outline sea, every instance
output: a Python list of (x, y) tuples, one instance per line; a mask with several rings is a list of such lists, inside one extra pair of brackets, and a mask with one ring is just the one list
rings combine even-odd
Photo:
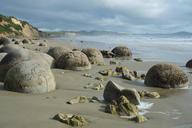
[(112, 34), (102, 34), (98, 35), (68, 35), (57, 37), (55, 38), (58, 40), (63, 41), (76, 46), (80, 48), (97, 48), (103, 50), (111, 50), (116, 46), (125, 46), (129, 47), (132, 51), (134, 59), (135, 58), (141, 58), (145, 61), (158, 61), (173, 62), (179, 64), (184, 64), (190, 59), (192, 59), (192, 36), (186, 36), (158, 35), (150, 35), (138, 34), (122, 35), (116, 34), (118, 35)]

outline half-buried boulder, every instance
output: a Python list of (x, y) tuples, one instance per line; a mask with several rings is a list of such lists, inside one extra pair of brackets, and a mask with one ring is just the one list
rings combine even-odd
[(190, 60), (186, 63), (186, 67), (191, 68), (192, 68), (192, 59)]
[(23, 61), (29, 60), (28, 52), (24, 49), (19, 49), (21, 50), (11, 52), (5, 55), (1, 61), (0, 62), (0, 81), (2, 81), (3, 83), (4, 79), (4, 78), (9, 69), (13, 67), (15, 65)]
[(176, 65), (170, 64), (157, 64), (150, 68), (145, 78), (145, 85), (150, 86), (165, 88), (178, 88), (187, 87), (188, 85), (188, 78), (186, 74), (178, 67)]
[(11, 42), (8, 38), (4, 37), (0, 37), (0, 45), (4, 45), (12, 43)]
[(24, 44), (30, 44), (30, 41), (27, 39), (23, 39), (22, 42)]
[(71, 49), (64, 47), (52, 47), (54, 48), (50, 48), (47, 54), (49, 54), (51, 56), (56, 60), (61, 56), (67, 52), (73, 51)]
[(102, 54), (104, 58), (112, 58), (116, 55), (110, 51), (106, 50), (100, 50), (100, 51)]
[(55, 64), (55, 59), (49, 55), (45, 53), (41, 52), (37, 52), (29, 50), (29, 55), (31, 60), (36, 60), (45, 64), (46, 65), (48, 65), (48, 67), (53, 68), (54, 68)]
[(56, 86), (55, 80), (50, 68), (46, 68), (46, 66), (43, 66), (42, 63), (32, 60), (28, 61), (25, 61), (12, 67), (7, 73), (6, 76), (4, 83), (4, 87), (6, 90), (18, 92), (29, 93), (42, 93), (49, 92), (55, 90)]
[(131, 57), (132, 56), (132, 52), (131, 51), (128, 47), (122, 46), (117, 46), (119, 47), (115, 47), (112, 51), (114, 53), (116, 57)]
[(86, 54), (91, 64), (100, 64), (104, 63), (103, 55), (102, 55), (100, 51), (95, 48), (86, 48), (88, 49), (83, 49), (82, 52)]
[(6, 44), (8, 45), (4, 45), (4, 46), (0, 48), (0, 53), (9, 53), (14, 51), (18, 51), (22, 48), (17, 45), (13, 44)]
[(56, 62), (56, 67), (62, 69), (78, 70), (83, 70), (90, 69), (91, 67), (91, 65), (86, 55), (83, 53), (79, 51), (71, 51), (73, 52), (68, 52), (64, 54), (60, 57), (59, 58)]

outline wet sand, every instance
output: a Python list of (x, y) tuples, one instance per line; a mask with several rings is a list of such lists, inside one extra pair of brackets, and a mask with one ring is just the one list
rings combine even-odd
[[(85, 96), (90, 97), (95, 96), (102, 100), (103, 90), (99, 91), (83, 88), (89, 83), (94, 83), (100, 81), (93, 79), (97, 76), (100, 76), (98, 72), (103, 69), (108, 69), (110, 68), (115, 69), (115, 67), (119, 65), (124, 66), (122, 65), (128, 66), (129, 69), (138, 71), (140, 73), (146, 73), (151, 66), (160, 62), (137, 62), (130, 60), (120, 60), (112, 59), (114, 60), (121, 63), (116, 65), (110, 65), (109, 62), (110, 59), (105, 59), (106, 66), (99, 66), (93, 65), (91, 70), (81, 71), (75, 71), (56, 69), (52, 69), (57, 83), (57, 90), (51, 93), (31, 95), (32, 94), (25, 94), (7, 91), (2, 89), (0, 91), (0, 101), (1, 105), (0, 114), (0, 127), (3, 128), (32, 128), (36, 127), (43, 128), (66, 128), (71, 127), (52, 119), (54, 115), (60, 112), (70, 113), (75, 114), (79, 114), (83, 116), (89, 121), (89, 125), (85, 126), (85, 128), (98, 128), (96, 127), (105, 128), (150, 128), (161, 128), (166, 127), (168, 128), (173, 127), (184, 128), (188, 128), (192, 127), (192, 117), (191, 119), (192, 111), (192, 89), (162, 89), (158, 88), (146, 87), (143, 83), (143, 81), (132, 81), (124, 80), (118, 77), (108, 77), (106, 81), (102, 82), (105, 86), (108, 80), (112, 80), (122, 86), (135, 88), (138, 90), (145, 90), (156, 91), (160, 93), (161, 97), (160, 99), (142, 99), (142, 101), (150, 102), (154, 104), (147, 114), (145, 115), (149, 120), (144, 123), (138, 124), (134, 122), (119, 118), (119, 116), (108, 114), (104, 112), (104, 108), (105, 104), (99, 103), (94, 103), (76, 104), (72, 105), (66, 104), (67, 101), (76, 96)], [(68, 44), (55, 42), (55, 44), (53, 40), (47, 40), (48, 46), (64, 45), (68, 46)], [(191, 70), (182, 67), (187, 74), (190, 80), (189, 84), (191, 87), (191, 76), (188, 72)], [(88, 78), (81, 75), (85, 73), (89, 73), (93, 75), (93, 78)], [(49, 48), (40, 47), (40, 51), (45, 51)], [(34, 46), (26, 45), (29, 48), (33, 50)]]

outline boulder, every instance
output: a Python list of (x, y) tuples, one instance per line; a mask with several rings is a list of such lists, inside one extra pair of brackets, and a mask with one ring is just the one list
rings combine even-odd
[(24, 49), (19, 49), (21, 50), (11, 52), (5, 55), (1, 61), (0, 62), (0, 81), (2, 81), (3, 83), (6, 74), (10, 68), (11, 68), (15, 65), (24, 61), (29, 60), (28, 52)]
[(58, 58), (67, 52), (71, 52), (71, 49), (64, 47), (52, 47), (54, 48), (50, 48), (47, 54), (51, 56), (56, 60), (58, 60)]
[(187, 87), (188, 85), (188, 78), (186, 74), (177, 66), (172, 64), (155, 64), (157, 65), (152, 66), (147, 73), (144, 81), (145, 85), (150, 86), (165, 88), (178, 88)]
[(91, 64), (97, 64), (104, 63), (103, 55), (102, 55), (100, 51), (94, 48), (86, 48), (88, 49), (83, 49), (82, 52), (86, 54)]
[(18, 41), (14, 41), (16, 42), (13, 44), (19, 45), (23, 45), (23, 43)]
[(42, 42), (38, 44), (40, 45), (39, 46), (47, 47), (48, 46), (47, 43), (43, 42)]
[(192, 68), (192, 59), (190, 60), (186, 63), (186, 67), (191, 68)]
[(18, 51), (22, 48), (17, 45), (13, 44), (6, 44), (8, 45), (4, 45), (4, 46), (0, 48), (0, 53), (9, 53), (14, 51)]
[(131, 103), (136, 105), (140, 104), (140, 96), (136, 90), (137, 89), (131, 88), (126, 88), (126, 89), (120, 86), (114, 82), (113, 81), (109, 81), (106, 86), (104, 90), (103, 96), (105, 101), (110, 103), (111, 102), (114, 100), (116, 100), (120, 98), (118, 97), (124, 96), (128, 98), (128, 99)]
[(12, 43), (11, 42), (8, 38), (4, 37), (0, 37), (0, 45), (4, 45)]
[(27, 39), (23, 39), (22, 42), (24, 44), (30, 44), (30, 41)]
[(49, 55), (45, 53), (39, 52), (37, 52), (29, 50), (29, 55), (31, 60), (36, 60), (43, 63), (48, 65), (48, 67), (53, 68), (55, 67), (55, 59)]
[(62, 69), (78, 70), (82, 70), (91, 69), (91, 65), (86, 55), (83, 53), (79, 51), (71, 51), (73, 52), (68, 52), (64, 54), (60, 57), (58, 58), (60, 59), (56, 60), (56, 67)]
[(49, 92), (55, 90), (56, 86), (55, 78), (54, 77), (50, 69), (38, 62), (33, 60), (29, 60), (31, 61), (25, 61), (18, 64), (14, 66), (7, 72), (4, 83), (4, 87), (6, 90), (18, 92), (29, 93), (42, 93)]
[(8, 54), (6, 53), (0, 53), (0, 61)]
[(106, 86), (104, 90), (103, 96), (105, 101), (110, 103), (111, 102), (114, 100), (117, 100), (121, 95), (121, 89), (123, 89), (123, 88), (114, 82), (113, 81), (109, 81)]
[(112, 51), (114, 53), (116, 57), (131, 57), (132, 56), (132, 52), (131, 51), (128, 47), (122, 46), (117, 46), (119, 47), (115, 47)]
[(112, 58), (116, 55), (110, 51), (106, 50), (102, 50), (99, 52), (101, 52), (104, 58)]
[(136, 89), (134, 88), (126, 88), (122, 90), (121, 91), (121, 95), (122, 95), (128, 98), (128, 99), (132, 104), (139, 105), (140, 103), (140, 96)]

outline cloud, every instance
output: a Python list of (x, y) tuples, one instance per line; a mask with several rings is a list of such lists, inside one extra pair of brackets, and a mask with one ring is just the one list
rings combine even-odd
[(36, 26), (40, 28), (44, 28), (54, 30), (110, 30), (114, 31), (135, 32), (139, 33), (144, 32), (172, 32), (180, 30), (184, 30), (189, 31), (192, 26), (191, 20), (192, 8), (191, 9), (192, 1), (190, 0), (127, 0), (67, 0), (31, 0), (2, 0), (0, 6), (0, 12), (6, 15), (13, 15), (20, 18), (28, 21)]

